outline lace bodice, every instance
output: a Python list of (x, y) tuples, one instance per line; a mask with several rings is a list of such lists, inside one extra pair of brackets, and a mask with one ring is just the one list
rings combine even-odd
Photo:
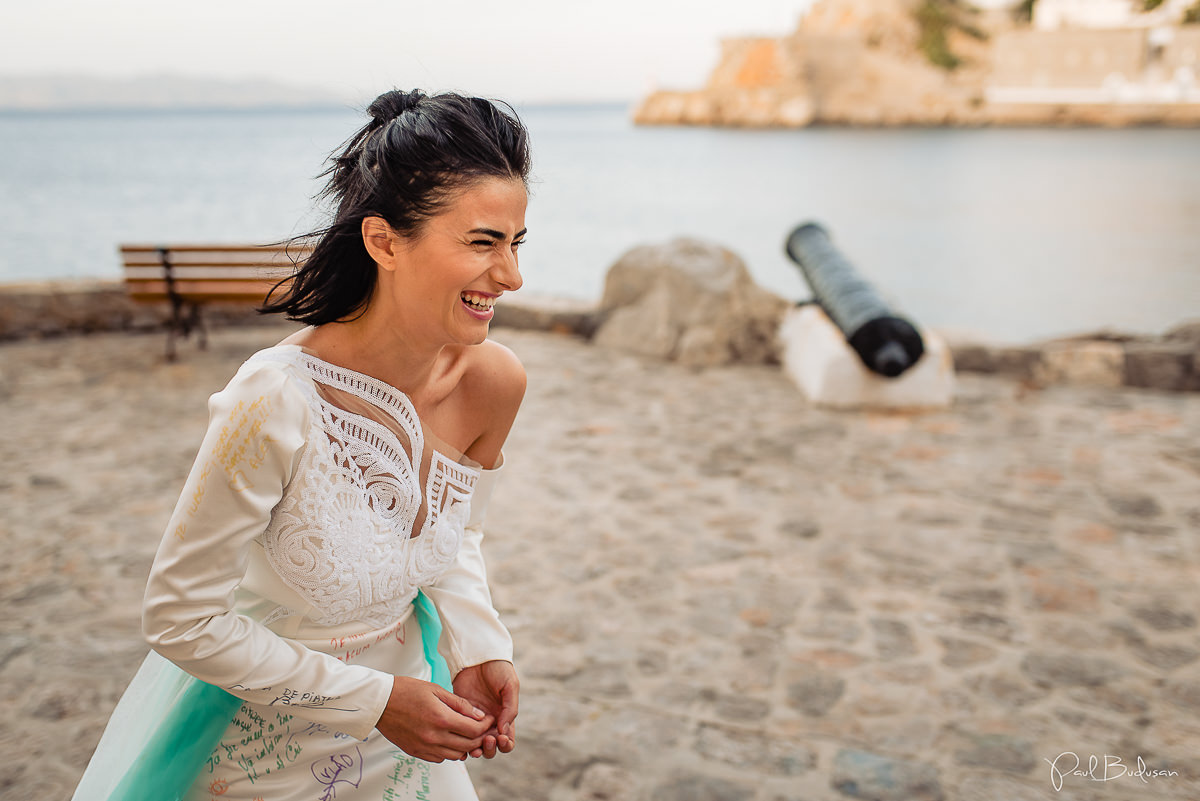
[(294, 376), (310, 408), (309, 430), (295, 471), (260, 540), (271, 566), (311, 607), (306, 610), (280, 609), (270, 617), (274, 619), (302, 612), (315, 623), (332, 626), (354, 621), (381, 626), (403, 614), (421, 587), (434, 583), (454, 560), (460, 546), (479, 469), (433, 446), (410, 401), (401, 391), (369, 376), (331, 364), (296, 346), (278, 346), (256, 354), (249, 362), (268, 361), (282, 365)]

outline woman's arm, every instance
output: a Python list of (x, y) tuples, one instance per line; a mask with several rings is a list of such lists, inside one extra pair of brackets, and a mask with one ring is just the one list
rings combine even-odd
[(267, 526), (272, 510), (297, 467), (309, 428), (309, 404), (282, 365), (253, 362), (245, 364), (226, 388), (210, 398), (210, 425), (152, 566), (144, 600), (143, 627), (148, 642), (155, 650), (188, 672), (247, 701), (270, 706), (295, 697), (306, 698), (304, 706), (288, 705), (286, 711), (361, 738), (374, 728), (392, 693), (393, 677), (383, 672), (345, 663), (274, 634), (263, 625), (233, 610), (234, 592), (245, 573), (251, 545)]
[(475, 756), (493, 756), (497, 746), (507, 753), (515, 744), (514, 720), (517, 715), (519, 684), (513, 664), (513, 642), (492, 603), (482, 551), (483, 525), (489, 500), (500, 470), (501, 450), (517, 414), (526, 386), (525, 371), (510, 350), (490, 341), (479, 348), (465, 378), (468, 408), (481, 419), (483, 431), (468, 451), (468, 456), (492, 468), (483, 471), (473, 491), (470, 515), (456, 561), (426, 593), (437, 606), (444, 626), (440, 646), (454, 680), (454, 691), (494, 717), (496, 724)]

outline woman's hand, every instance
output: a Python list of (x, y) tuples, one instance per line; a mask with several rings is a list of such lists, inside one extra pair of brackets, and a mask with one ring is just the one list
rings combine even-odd
[(395, 676), (389, 701), (376, 727), (385, 738), (411, 756), (437, 764), (445, 760), (464, 760), (468, 754), (483, 750), (486, 733), (493, 729), (495, 718), (473, 705), (472, 701), (452, 694), (435, 684), (405, 676)]
[(519, 683), (513, 663), (502, 660), (496, 660), (462, 669), (454, 678), (453, 685), (456, 694), (469, 701), (495, 721), (495, 726), (489, 730), (483, 738), (481, 745), (470, 752), (471, 757), (493, 758), (498, 750), (504, 753), (511, 752), (515, 746), (515, 720), (518, 708)]

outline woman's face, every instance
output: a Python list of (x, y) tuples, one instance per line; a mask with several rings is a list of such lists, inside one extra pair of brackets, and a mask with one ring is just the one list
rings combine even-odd
[(412, 321), (418, 334), (424, 333), (447, 344), (478, 344), (486, 338), (495, 303), (503, 293), (517, 290), (523, 284), (518, 268), (517, 250), (524, 236), (527, 193), (520, 179), (488, 178), (458, 191), (438, 214), (427, 220), (416, 237), (399, 237), (395, 246), (390, 294), (401, 322)]

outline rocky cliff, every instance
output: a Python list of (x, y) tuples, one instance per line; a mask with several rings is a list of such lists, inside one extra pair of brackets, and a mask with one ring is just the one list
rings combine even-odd
[[(1086, 52), (1075, 58), (1071, 31), (1036, 33), (1023, 28), (1006, 13), (978, 14), (955, 0), (818, 0), (791, 34), (777, 38), (742, 38), (723, 41), (720, 60), (703, 89), (691, 91), (656, 91), (644, 100), (635, 113), (636, 123), (787, 127), (823, 124), (876, 126), (916, 125), (1200, 123), (1200, 91), (1172, 95), (1169, 102), (1131, 102), (1127, 91), (1121, 102), (1109, 102), (1101, 84), (1111, 87), (1114, 74), (1109, 32), (1094, 32)], [(1027, 79), (1036, 89), (1066, 83), (1065, 93), (1036, 95), (1019, 91), (996, 94), (996, 50), (1017, 62), (1040, 65)], [(1147, 44), (1120, 64), (1122, 87), (1135, 86), (1157, 67), (1147, 61), (1161, 55)], [(1055, 63), (1060, 59), (1108, 64), (1104, 73), (1081, 76)], [(1181, 58), (1194, 57), (1193, 38), (1200, 44), (1200, 26), (1179, 37)]]

